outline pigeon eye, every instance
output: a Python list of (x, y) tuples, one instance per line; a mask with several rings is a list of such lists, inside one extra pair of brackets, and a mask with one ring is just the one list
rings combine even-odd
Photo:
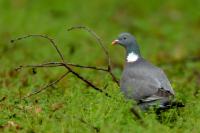
[(125, 40), (126, 40), (126, 37), (122, 38)]

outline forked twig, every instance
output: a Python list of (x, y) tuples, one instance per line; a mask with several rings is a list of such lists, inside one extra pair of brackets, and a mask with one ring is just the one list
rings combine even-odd
[[(13, 43), (17, 41), (31, 37), (39, 37), (44, 38), (50, 41), (50, 42), (54, 47), (59, 55), (62, 61), (63, 62), (57, 63), (60, 64), (60, 66), (63, 66), (70, 72), (78, 78), (94, 89), (105, 94), (106, 96), (110, 97), (110, 95), (109, 94), (105, 92), (101, 89), (97, 87), (91, 82), (80, 75), (71, 68), (69, 67), (67, 63), (64, 63), (67, 61), (64, 61), (63, 55), (60, 51), (56, 44), (53, 40), (53, 39), (47, 36), (36, 34), (32, 35), (28, 35), (23, 37), (16, 38), (18, 39), (11, 40), (11, 43)], [(29, 97), (35, 94), (36, 94), (38, 93), (34, 93), (30, 95), (29, 96)], [(17, 69), (23, 68), (22, 66)], [(55, 65), (56, 63), (51, 63)], [(89, 69), (93, 69), (95, 68), (91, 68)]]
[(112, 66), (111, 65), (110, 57), (108, 52), (104, 45), (103, 44), (103, 43), (100, 37), (92, 30), (87, 27), (83, 26), (76, 26), (72, 27), (66, 30), (69, 31), (77, 29), (81, 29), (85, 30), (91, 34), (93, 37), (94, 35), (94, 37), (98, 42), (98, 43), (102, 48), (104, 52), (107, 57), (108, 63), (108, 67)]
[[(114, 82), (115, 81), (119, 87), (119, 82), (112, 72), (111, 65), (110, 57), (108, 52), (104, 46), (100, 38), (95, 32), (88, 28), (83, 26), (79, 26), (77, 27), (73, 27), (68, 29), (68, 31), (70, 31), (76, 29), (83, 29), (90, 33), (91, 35), (95, 37), (95, 38), (98, 42), (98, 43), (102, 48), (108, 60), (108, 67), (107, 69), (99, 68), (92, 66), (84, 66), (70, 63), (66, 63), (66, 64), (71, 66), (85, 68), (104, 71), (106, 72), (107, 71), (111, 76)], [(51, 38), (46, 35), (34, 34), (30, 34), (32, 35), (28, 35), (26, 36), (20, 37), (16, 39), (11, 40), (11, 43), (13, 43), (17, 41), (31, 37), (38, 37), (47, 39), (52, 45), (56, 50), (62, 61), (62, 62), (66, 62), (64, 61), (64, 57), (63, 55), (52, 38)], [(52, 67), (54, 67), (53, 65)]]
[(52, 45), (55, 49), (59, 55), (62, 61), (64, 62), (64, 58), (62, 54), (58, 48), (56, 44), (53, 40), (53, 39), (49, 37), (46, 35), (34, 34), (30, 34), (32, 35), (29, 35), (21, 37), (11, 40), (11, 43), (13, 43), (17, 41), (31, 37), (38, 37), (47, 39)]
[(23, 68), (31, 68), (46, 67), (53, 67), (64, 66), (64, 64), (74, 67), (77, 67), (85, 69), (92, 69), (96, 70), (103, 71), (107, 72), (107, 69), (97, 67), (93, 66), (86, 66), (70, 63), (56, 62), (50, 62), (41, 64), (27, 65), (22, 65), (16, 68), (16, 70), (19, 70)]
[(22, 99), (26, 99), (26, 98), (39, 93), (52, 86), (60, 81), (70, 73), (70, 71), (67, 71), (66, 73), (61, 76), (56, 80), (39, 89), (34, 92), (27, 95), (22, 98)]
[(112, 72), (111, 61), (109, 54), (109, 53), (105, 47), (100, 37), (92, 30), (87, 27), (83, 26), (76, 26), (72, 27), (66, 30), (71, 31), (77, 29), (82, 29), (88, 32), (89, 33), (95, 38), (102, 49), (106, 56), (108, 64), (107, 71), (111, 76), (114, 82), (116, 82), (118, 85), (119, 87), (119, 82)]

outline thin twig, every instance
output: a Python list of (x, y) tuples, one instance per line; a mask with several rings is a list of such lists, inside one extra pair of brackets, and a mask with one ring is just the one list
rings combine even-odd
[(70, 66), (77, 67), (81, 68), (90, 69), (98, 70), (107, 72), (107, 69), (93, 66), (85, 66), (71, 63), (64, 63)]
[[(76, 72), (70, 68), (67, 64), (61, 62), (54, 62), (50, 63), (52, 66), (47, 66), (49, 65), (48, 63), (46, 64), (32, 65), (21, 66), (15, 69), (17, 69), (17, 70), (28, 67), (34, 67), (32, 68), (39, 67), (57, 67), (55, 66), (56, 64), (57, 63), (58, 66), (62, 66), (66, 68), (70, 72), (84, 82), (94, 89), (105, 94), (106, 96), (111, 97), (108, 93), (105, 92), (101, 89), (97, 87), (91, 82), (88, 80), (87, 80)], [(46, 86), (44, 89), (47, 88)], [(36, 94), (38, 93), (33, 93)]]
[(99, 44), (102, 48), (104, 52), (107, 57), (109, 67), (111, 65), (110, 61), (110, 57), (108, 52), (104, 45), (103, 44), (103, 43), (100, 37), (92, 30), (87, 27), (83, 26), (78, 26), (76, 27), (72, 27), (66, 30), (70, 31), (76, 29), (83, 29), (90, 33), (93, 37), (94, 35), (94, 37), (98, 42)]
[(72, 27), (68, 29), (67, 30), (67, 31), (71, 31), (77, 29), (82, 29), (86, 31), (92, 35), (97, 41), (99, 45), (100, 45), (103, 50), (103, 51), (105, 54), (107, 58), (108, 66), (107, 70), (108, 72), (111, 76), (114, 82), (116, 82), (118, 85), (119, 87), (119, 82), (112, 72), (111, 61), (109, 54), (109, 53), (105, 47), (101, 39), (94, 31), (87, 27), (83, 26), (75, 26), (73, 27)]
[(36, 91), (27, 95), (28, 96), (23, 97), (23, 99), (27, 99), (26, 98), (39, 93), (43, 91), (47, 88), (52, 86), (60, 81), (70, 73), (70, 71), (67, 72), (60, 77), (56, 80), (39, 89)]
[(58, 48), (56, 44), (55, 43), (52, 38), (51, 38), (46, 35), (34, 34), (30, 34), (32, 35), (29, 35), (21, 37), (11, 40), (11, 43), (13, 43), (17, 41), (25, 39), (31, 37), (39, 37), (47, 39), (49, 42), (50, 40), (50, 42), (52, 45), (56, 50), (60, 57), (63, 62), (64, 62), (64, 58), (61, 52)]
[(78, 120), (85, 124), (93, 129), (94, 129), (95, 132), (98, 133), (100, 132), (100, 128), (94, 126), (88, 123), (84, 120), (80, 118)]
[(68, 65), (64, 64), (65, 69), (66, 68), (73, 74), (81, 80), (87, 84), (94, 89), (100, 92), (105, 94), (106, 96), (111, 97), (107, 92), (105, 92), (101, 89), (97, 87), (91, 82), (88, 80), (87, 80), (80, 75), (76, 72), (71, 69)]
[(2, 102), (8, 97), (4, 96), (0, 99), (0, 102)]
[(133, 115), (134, 113), (134, 115), (139, 122), (143, 125), (145, 124), (142, 118), (138, 112), (133, 106), (130, 110)]
[(74, 67), (77, 67), (87, 69), (91, 69), (103, 71), (107, 72), (107, 69), (103, 68), (101, 68), (93, 66), (86, 66), (70, 63), (56, 62), (50, 62), (46, 63), (33, 65), (22, 65), (16, 68), (15, 70), (19, 70), (23, 68), (30, 68), (45, 67), (53, 67), (64, 66), (64, 64)]

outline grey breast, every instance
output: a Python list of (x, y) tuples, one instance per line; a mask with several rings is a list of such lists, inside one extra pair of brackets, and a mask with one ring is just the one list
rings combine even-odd
[(161, 99), (165, 99), (169, 97), (174, 95), (174, 92), (172, 88), (170, 83), (165, 74), (162, 70), (157, 67), (154, 66), (142, 58), (141, 58), (134, 62), (127, 62), (125, 65), (125, 66), (120, 82), (120, 87), (122, 91), (125, 95), (126, 97), (131, 98), (137, 101), (151, 101)]

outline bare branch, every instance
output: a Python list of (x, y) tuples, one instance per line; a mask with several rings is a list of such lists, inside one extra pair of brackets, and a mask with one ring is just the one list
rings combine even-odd
[(90, 124), (81, 118), (77, 119), (84, 124), (92, 128), (92, 130), (93, 128), (95, 132), (98, 133), (100, 132), (100, 128), (94, 126)]
[(20, 65), (19, 67), (15, 68), (16, 71), (20, 70), (24, 68), (39, 68), (46, 67), (44, 68), (49, 67), (53, 67), (64, 66), (61, 64), (56, 64), (58, 63), (53, 64), (55, 63), (53, 62), (49, 63), (40, 64), (32, 65)]
[(107, 72), (107, 69), (93, 66), (85, 66), (71, 63), (64, 63), (70, 66), (83, 68), (87, 69), (91, 69), (103, 71)]
[[(15, 69), (18, 70), (24, 68), (29, 68), (29, 67), (33, 68), (38, 67), (55, 67), (62, 66), (68, 69), (69, 73), (70, 72), (81, 80), (87, 84), (91, 87), (98, 91), (103, 93), (107, 96), (112, 97), (107, 93), (105, 92), (101, 89), (100, 89), (97, 87), (91, 82), (87, 80), (80, 75), (69, 67), (67, 64), (60, 62), (52, 62), (43, 64), (35, 65), (28, 65), (20, 66), (17, 68)], [(104, 71), (106, 70), (102, 69), (100, 70)], [(36, 93), (34, 94), (36, 94), (40, 92), (40, 91)]]
[(0, 102), (2, 102), (8, 97), (4, 96), (0, 99)]
[(100, 37), (92, 30), (87, 27), (83, 26), (75, 26), (73, 27), (72, 27), (66, 30), (68, 30), (69, 31), (77, 29), (82, 29), (86, 31), (92, 35), (97, 41), (98, 43), (101, 47), (107, 58), (108, 66), (107, 71), (111, 76), (114, 82), (115, 81), (118, 85), (119, 87), (119, 82), (112, 72), (111, 61), (109, 54), (109, 53), (105, 47)]
[(26, 99), (26, 98), (34, 95), (39, 93), (52, 86), (60, 81), (71, 72), (69, 71), (67, 72), (60, 77), (56, 80), (50, 83), (45, 86), (34, 92), (29, 94), (22, 99)]
[[(107, 96), (112, 97), (107, 93), (105, 92), (101, 89), (97, 87), (91, 82), (87, 80), (76, 72), (70, 68), (67, 64), (60, 62), (59, 61), (57, 65), (60, 66), (62, 66), (68, 69), (69, 73), (70, 72), (78, 78), (87, 84), (94, 89), (105, 94)], [(17, 70), (27, 67), (56, 67), (55, 64), (56, 66), (56, 62), (51, 63), (53, 64), (52, 66), (48, 66), (48, 62), (47, 64), (31, 65), (21, 66), (17, 68)], [(34, 94), (36, 94), (42, 91), (44, 89), (40, 89), (41, 91), (34, 92)], [(32, 96), (33, 92), (30, 96), (30, 94), (24, 98)], [(49, 87), (49, 86), (50, 84), (44, 87), (45, 88)], [(56, 82), (52, 84), (58, 83)]]
[[(65, 62), (63, 56), (63, 55), (60, 51), (55, 43), (52, 38), (49, 37), (44, 35), (39, 35), (35, 34), (37, 35), (29, 35), (22, 37), (16, 38), (18, 39), (11, 40), (11, 43), (15, 43), (13, 42), (24, 39), (31, 37), (40, 37), (45, 38), (51, 42), (51, 43), (54, 47), (62, 60), (63, 63), (62, 63), (64, 67), (68, 69), (69, 73), (70, 72), (84, 82), (94, 89), (100, 92), (103, 92), (105, 95), (111, 97), (107, 94), (109, 93), (104, 93), (104, 91), (95, 86), (93, 83), (87, 80), (83, 77), (81, 76), (72, 69), (66, 64), (63, 62)], [(20, 69), (20, 68), (21, 67), (17, 68)]]
[(64, 67), (68, 69), (71, 73), (84, 82), (94, 89), (100, 92), (105, 94), (106, 96), (111, 97), (108, 93), (105, 92), (101, 89), (97, 87), (91, 82), (88, 80), (87, 80), (76, 72), (71, 69), (68, 65), (64, 64)]
[(46, 67), (53, 67), (64, 66), (64, 64), (67, 65), (74, 67), (77, 67), (87, 69), (91, 69), (98, 70), (102, 71), (107, 72), (107, 69), (97, 67), (93, 66), (86, 66), (70, 63), (56, 62), (50, 62), (46, 63), (33, 65), (22, 65), (16, 68), (15, 70), (19, 70), (23, 68), (31, 68)]
[(62, 54), (58, 48), (56, 44), (53, 40), (54, 39), (47, 37), (49, 36), (37, 34), (32, 34), (30, 35), (29, 35), (21, 37), (11, 40), (11, 43), (13, 43), (17, 41), (25, 39), (31, 37), (39, 37), (47, 39), (52, 45), (56, 50), (60, 57), (63, 62), (64, 62), (64, 58)]
[(83, 26), (77, 26), (75, 27), (76, 26), (72, 27), (66, 30), (70, 31), (76, 29), (83, 29), (90, 33), (93, 37), (94, 35), (94, 37), (98, 42), (99, 46), (100, 45), (104, 52), (107, 57), (109, 67), (111, 65), (110, 61), (110, 57), (108, 52), (104, 45), (103, 44), (103, 43), (100, 37), (92, 30), (87, 27)]
[(145, 125), (145, 124), (142, 118), (138, 112), (133, 106), (130, 110), (131, 112), (141, 124), (141, 125)]

